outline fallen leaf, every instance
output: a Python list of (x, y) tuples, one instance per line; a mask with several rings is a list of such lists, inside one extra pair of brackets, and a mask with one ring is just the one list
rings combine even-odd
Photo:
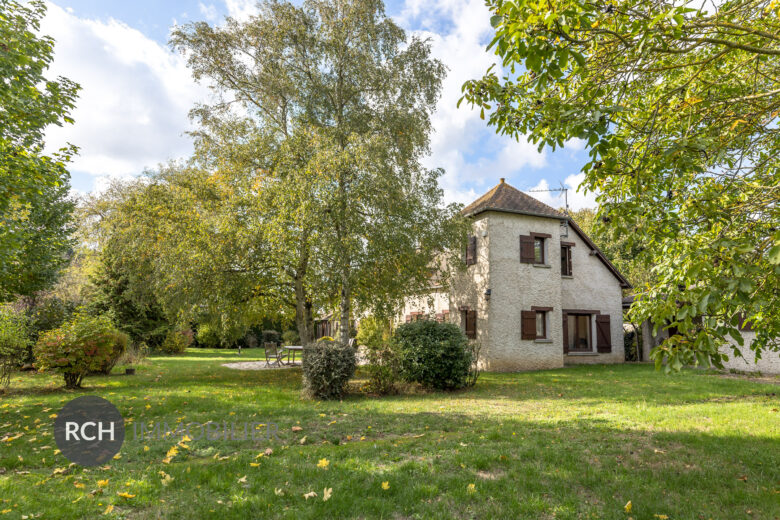
[(312, 491), (303, 495), (304, 498), (308, 500), (310, 498), (317, 497), (317, 493), (313, 491)]
[(237, 480), (238, 483), (246, 483), (247, 481), (247, 476), (245, 475)]
[(113, 510), (115, 505), (109, 504), (106, 508), (103, 513), (103, 515), (107, 515), (111, 513)]
[(467, 492), (470, 493), (474, 493), (476, 490), (475, 484), (474, 483), (470, 483), (467, 487)]
[(632, 509), (632, 502), (629, 500), (624, 507), (624, 511), (627, 513), (631, 513)]
[(321, 458), (317, 464), (317, 467), (325, 469), (329, 466), (329, 462), (330, 463), (328, 459), (323, 458), (322, 460)]
[(252, 467), (259, 467), (260, 465), (259, 463), (251, 462), (248, 464)]
[(384, 490), (389, 490), (390, 486), (388, 481), (383, 481), (381, 484), (381, 488)]
[(332, 494), (332, 488), (325, 488), (323, 491), (323, 501), (326, 501), (330, 499)]
[(305, 444), (307, 440), (307, 436), (305, 436), (300, 439), (299, 444), (303, 445)]
[(275, 495), (278, 496), (284, 496), (285, 493), (284, 492), (281, 488), (275, 488), (274, 491)]
[(264, 455), (269, 456), (273, 454), (273, 449), (269, 448), (268, 448), (264, 451)]
[(660, 520), (668, 520), (668, 515), (662, 514), (654, 514), (654, 517)]
[(97, 485), (99, 488), (103, 488), (107, 486), (109, 483), (109, 479), (104, 479), (106, 480), (99, 480), (97, 481)]
[(136, 495), (125, 492), (117, 492), (117, 495), (123, 498), (128, 499), (134, 498)]
[(294, 426), (290, 429), (294, 432), (298, 432), (303, 430), (303, 428), (299, 426)]

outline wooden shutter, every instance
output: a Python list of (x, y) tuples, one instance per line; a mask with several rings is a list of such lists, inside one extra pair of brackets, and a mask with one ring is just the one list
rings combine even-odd
[(596, 318), (597, 344), (597, 351), (600, 353), (610, 353), (612, 350), (611, 342), (610, 319), (610, 315), (597, 315)]
[(520, 261), (523, 263), (535, 263), (534, 238), (531, 236), (524, 236), (520, 235)]
[(466, 265), (471, 265), (476, 264), (477, 252), (477, 236), (470, 236), (469, 239), (467, 248), (466, 253)]
[(562, 313), (563, 322), (562, 323), (563, 348), (564, 355), (565, 353), (566, 355), (569, 351), (568, 325), (568, 313)]
[(476, 339), (476, 325), (477, 319), (475, 310), (467, 310), (466, 313), (466, 327), (465, 325), (466, 332), (466, 336), (470, 339)]
[(532, 340), (536, 338), (536, 311), (521, 311), (521, 338), (524, 340)]

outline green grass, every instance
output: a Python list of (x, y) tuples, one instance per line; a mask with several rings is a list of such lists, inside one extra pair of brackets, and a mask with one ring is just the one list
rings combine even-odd
[[(690, 371), (666, 377), (647, 366), (595, 366), (516, 374), (483, 374), (474, 390), (455, 393), (428, 393), (380, 398), (356, 395), (341, 402), (315, 402), (300, 399), (300, 370), (236, 371), (221, 367), (220, 363), (259, 358), (259, 351), (246, 351), (239, 359), (234, 351), (191, 350), (181, 357), (153, 357), (133, 376), (87, 377), (84, 391), (64, 392), (61, 379), (50, 374), (21, 374), (13, 378), (11, 392), (0, 400), (0, 439), (24, 434), (0, 447), (0, 520), (36, 515), (46, 518), (389, 518), (577, 518), (654, 519), (666, 514), (670, 519), (745, 518), (780, 518), (780, 386)], [(68, 461), (55, 452), (51, 417), (71, 398), (93, 393), (110, 399), (129, 421), (120, 459), (111, 461), (108, 468), (68, 467)], [(280, 441), (193, 441), (166, 465), (161, 461), (178, 439), (147, 441), (132, 438), (134, 423), (248, 421), (278, 424)], [(164, 487), (159, 471), (167, 472), (174, 480)], [(330, 501), (321, 500), (325, 488), (333, 488)], [(100, 492), (97, 481), (106, 479), (110, 482)], [(312, 490), (319, 496), (307, 500), (302, 496)], [(328, 459), (328, 468), (317, 467), (320, 459)], [(273, 454), (256, 459), (269, 446)], [(102, 517), (109, 503), (115, 509)], [(630, 499), (632, 512), (623, 511)]]

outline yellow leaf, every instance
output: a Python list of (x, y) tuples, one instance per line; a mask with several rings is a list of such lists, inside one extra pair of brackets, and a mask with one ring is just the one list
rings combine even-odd
[(390, 486), (388, 481), (383, 481), (381, 485), (381, 487), (383, 490), (387, 490), (391, 487)]
[(103, 480), (99, 480), (97, 481), (97, 485), (99, 488), (103, 488), (107, 486), (109, 484), (109, 480), (107, 479)]
[(252, 467), (258, 467), (261, 465), (258, 463), (251, 462), (248, 464)]
[(632, 509), (632, 502), (629, 500), (624, 507), (624, 511), (627, 513), (631, 513)]
[(467, 487), (467, 492), (470, 493), (474, 493), (476, 490), (475, 484), (474, 483), (470, 483)]
[(118, 492), (117, 495), (123, 498), (129, 499), (132, 498), (133, 498), (137, 495), (126, 493), (128, 492)]
[(662, 514), (654, 514), (654, 517), (659, 519), (660, 520), (668, 520), (668, 515)]
[(149, 446), (144, 446), (143, 449), (144, 452), (148, 452), (150, 450)]
[(4, 515), (12, 511), (12, 509), (5, 509), (1, 511), (0, 510), (0, 514), (2, 514)]
[(332, 494), (332, 488), (325, 488), (323, 491), (323, 501), (326, 501), (330, 499)]
[(109, 514), (113, 511), (114, 507), (112, 504), (109, 504), (103, 513), (104, 515), (108, 515)]
[(324, 458), (322, 460), (321, 458), (317, 464), (317, 467), (325, 469), (329, 466), (329, 460)]
[(303, 495), (305, 499), (307, 499), (312, 498), (317, 496), (317, 493), (312, 491)]
[(247, 481), (247, 476), (245, 475), (237, 480), (238, 483), (246, 483)]
[(80, 482), (74, 482), (74, 485), (75, 487), (80, 489), (85, 487), (85, 484), (84, 484)]
[(122, 454), (118, 453), (113, 457), (113, 459), (117, 460), (121, 459), (121, 455)]

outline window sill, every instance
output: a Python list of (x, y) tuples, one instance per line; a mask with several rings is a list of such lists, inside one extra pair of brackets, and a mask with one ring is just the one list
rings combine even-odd
[(551, 265), (549, 264), (542, 264), (534, 263), (533, 266), (539, 268), (551, 268)]
[(573, 279), (573, 275), (561, 275), (561, 278), (564, 279)]
[(600, 355), (596, 352), (589, 352), (591, 351), (585, 352), (581, 352), (571, 351), (566, 354), (566, 355), (571, 356), (596, 356)]
[(535, 339), (534, 342), (537, 343), (551, 343), (553, 342), (552, 339), (541, 338), (539, 339)]

